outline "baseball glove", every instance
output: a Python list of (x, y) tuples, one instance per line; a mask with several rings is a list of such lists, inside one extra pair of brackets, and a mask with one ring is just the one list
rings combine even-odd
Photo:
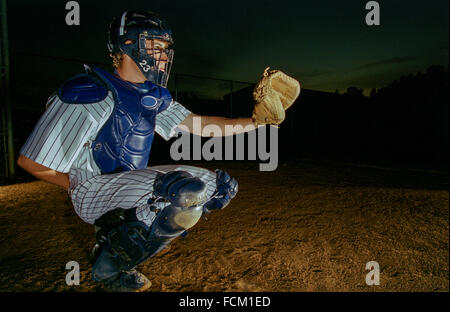
[(293, 104), (299, 95), (301, 90), (299, 82), (295, 79), (278, 70), (271, 70), (270, 67), (265, 69), (262, 79), (256, 84), (253, 93), (254, 100), (256, 101), (252, 116), (253, 122), (257, 125), (266, 124), (279, 125), (285, 118), (285, 110)]

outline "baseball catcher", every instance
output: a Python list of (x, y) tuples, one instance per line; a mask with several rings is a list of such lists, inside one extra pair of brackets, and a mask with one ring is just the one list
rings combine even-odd
[(226, 125), (242, 125), (248, 131), (248, 125), (279, 124), (284, 118), (284, 112), (295, 100), (300, 90), (298, 82), (280, 72), (276, 73), (266, 70), (263, 80), (255, 90), (256, 105), (253, 118), (229, 118), (196, 115), (172, 98), (167, 85), (174, 56), (172, 32), (166, 22), (152, 12), (126, 11), (110, 23), (107, 47), (111, 55), (114, 69), (113, 74), (97, 67), (85, 66), (85, 72), (69, 79), (49, 98), (46, 109), (20, 152), (18, 164), (39, 179), (55, 184), (67, 190), (77, 214), (83, 221), (94, 225), (96, 243), (90, 255), (92, 265), (92, 278), (111, 291), (145, 291), (152, 283), (135, 268), (165, 248), (176, 238), (195, 225), (204, 213), (225, 208), (238, 192), (238, 182), (226, 172), (217, 168), (214, 172), (201, 168), (183, 165), (147, 166), (155, 132), (166, 140), (176, 135), (181, 127), (193, 132), (194, 117), (201, 117), (201, 127), (214, 123), (224, 130)]

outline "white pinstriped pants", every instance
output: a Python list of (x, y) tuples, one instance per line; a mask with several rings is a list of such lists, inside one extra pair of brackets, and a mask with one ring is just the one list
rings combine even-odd
[(99, 175), (95, 176), (76, 186), (71, 193), (71, 198), (76, 212), (82, 220), (88, 223), (93, 224), (95, 220), (107, 212), (119, 208), (128, 209), (137, 207), (136, 214), (138, 219), (150, 226), (156, 215), (147, 203), (153, 192), (153, 186), (157, 173), (166, 173), (170, 171), (179, 170), (186, 171), (199, 178), (206, 184), (207, 189), (206, 196), (211, 197), (216, 188), (216, 174), (209, 170), (202, 168), (192, 166), (180, 165), (164, 165), (118, 173)]

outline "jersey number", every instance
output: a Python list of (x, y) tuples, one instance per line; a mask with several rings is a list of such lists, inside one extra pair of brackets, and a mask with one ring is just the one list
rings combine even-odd
[(150, 65), (148, 65), (146, 60), (144, 60), (138, 64), (142, 67), (142, 69), (145, 71), (143, 72), (148, 72), (150, 69), (151, 68)]

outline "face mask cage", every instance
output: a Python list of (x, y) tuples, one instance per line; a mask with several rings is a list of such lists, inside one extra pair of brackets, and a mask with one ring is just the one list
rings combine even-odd
[(147, 40), (162, 39), (155, 36), (147, 36), (143, 34), (139, 34), (137, 59), (134, 60), (146, 78), (148, 80), (163, 87), (167, 87), (170, 72), (173, 61), (174, 51), (173, 49), (164, 49), (152, 46), (149, 47)]

